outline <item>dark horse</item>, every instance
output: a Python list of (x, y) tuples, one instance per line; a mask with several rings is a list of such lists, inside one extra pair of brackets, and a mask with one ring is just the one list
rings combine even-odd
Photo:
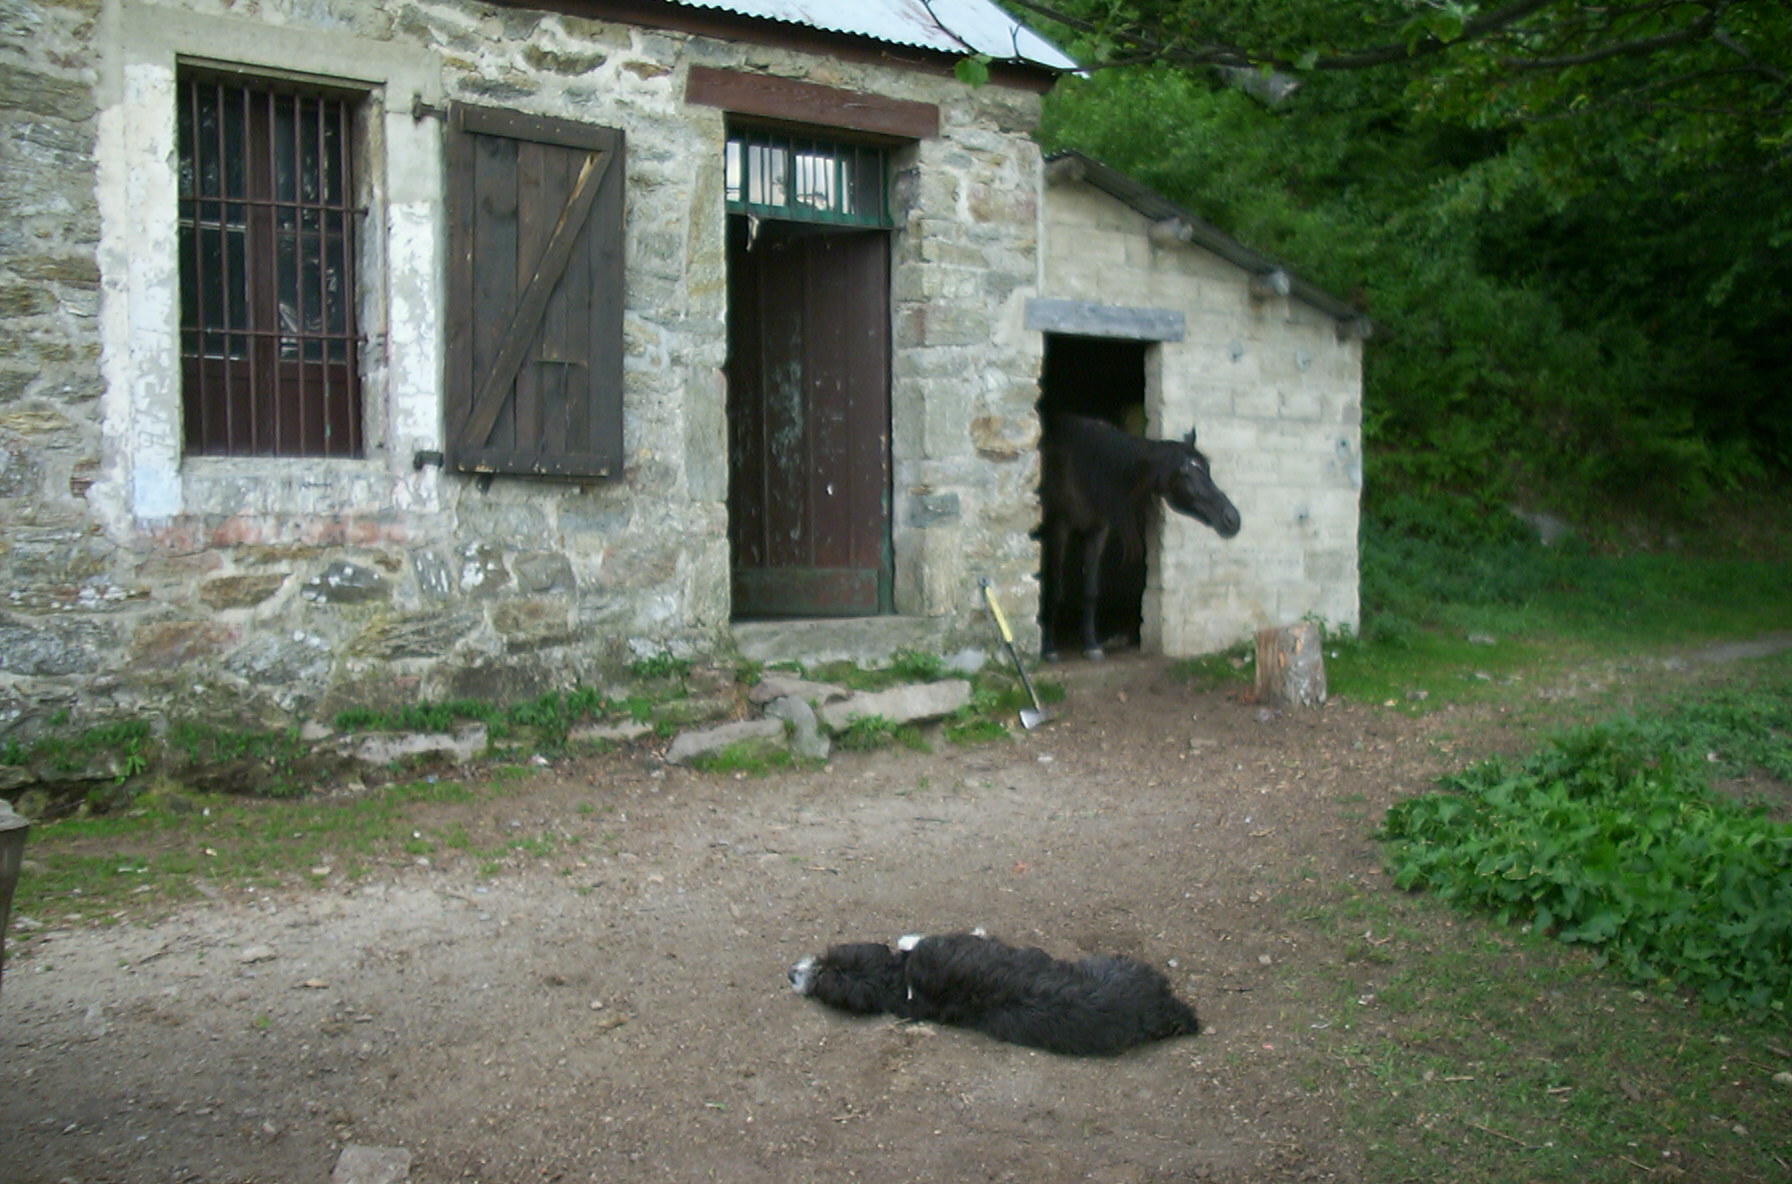
[(1143, 555), (1145, 529), (1154, 499), (1161, 498), (1172, 509), (1208, 525), (1223, 538), (1235, 537), (1242, 525), (1238, 511), (1212, 479), (1207, 457), (1196, 448), (1193, 429), (1183, 441), (1142, 439), (1100, 420), (1077, 416), (1049, 416), (1042, 441), (1043, 477), (1041, 492), (1044, 514), (1043, 657), (1049, 661), (1058, 657), (1052, 630), (1064, 598), (1072, 544), (1077, 543), (1081, 567), (1080, 638), (1084, 656), (1096, 661), (1104, 656), (1096, 631), (1103, 553), (1111, 536), (1117, 536), (1126, 556)]

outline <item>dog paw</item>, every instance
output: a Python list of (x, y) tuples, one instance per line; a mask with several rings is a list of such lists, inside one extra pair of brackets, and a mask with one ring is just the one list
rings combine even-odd
[(923, 939), (926, 935), (911, 933), (900, 936), (896, 944), (898, 950), (902, 952), (911, 952)]
[(800, 995), (807, 995), (813, 988), (816, 976), (816, 958), (806, 957), (790, 967), (787, 976), (792, 990)]

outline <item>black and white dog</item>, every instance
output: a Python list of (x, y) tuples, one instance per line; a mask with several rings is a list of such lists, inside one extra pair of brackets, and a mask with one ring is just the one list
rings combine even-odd
[(1167, 979), (1154, 968), (1126, 957), (1091, 957), (1072, 962), (1055, 959), (1039, 948), (1013, 948), (978, 931), (938, 936), (907, 935), (893, 949), (881, 943), (843, 943), (793, 965), (787, 974), (793, 990), (841, 1010), (863, 1014), (891, 1013), (901, 1018), (966, 1027), (1002, 1040), (1068, 1055), (1113, 1055), (1147, 1042), (1200, 1031), (1195, 1011), (1175, 995)]

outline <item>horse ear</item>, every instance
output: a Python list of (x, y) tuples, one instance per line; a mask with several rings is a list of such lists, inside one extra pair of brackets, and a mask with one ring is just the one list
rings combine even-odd
[(1192, 449), (1196, 447), (1196, 429), (1192, 427), (1186, 438), (1185, 443), (1188, 448)]

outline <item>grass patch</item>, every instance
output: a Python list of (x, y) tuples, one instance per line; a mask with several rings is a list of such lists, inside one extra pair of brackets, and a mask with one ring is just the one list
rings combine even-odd
[(692, 664), (687, 660), (677, 658), (668, 653), (662, 653), (633, 661), (628, 668), (631, 677), (643, 681), (668, 680), (683, 680), (689, 673)]
[(1792, 1160), (1792, 1125), (1776, 1075), (1792, 1071), (1786, 1012), (1792, 987), (1792, 828), (1711, 792), (1710, 776), (1786, 778), (1792, 763), (1792, 659), (1784, 655), (1727, 671), (1729, 683), (1667, 698), (1561, 734), (1529, 757), (1479, 762), (1446, 779), (1444, 791), (1403, 802), (1387, 815), (1385, 855), (1395, 886), (1430, 890), (1412, 896), (1298, 883), (1283, 902), (1296, 922), (1336, 943), (1343, 957), (1320, 974), (1294, 974), (1285, 984), (1306, 1011), (1322, 1061), (1308, 1088), (1329, 1084), (1343, 1097), (1370, 1181), (1447, 1180), (1496, 1184), (1521, 1180), (1785, 1180)]
[(998, 742), (1010, 739), (1012, 735), (1007, 725), (995, 718), (976, 718), (961, 722), (949, 722), (944, 726), (943, 735), (948, 743), (961, 746), (973, 746)]
[(940, 655), (904, 648), (896, 652), (885, 665), (868, 668), (852, 661), (839, 661), (788, 671), (814, 680), (831, 683), (853, 691), (866, 692), (882, 691), (904, 684), (934, 682), (956, 677)]
[(690, 766), (697, 771), (712, 774), (735, 775), (760, 778), (798, 767), (799, 758), (787, 748), (769, 745), (763, 742), (742, 742), (725, 746), (716, 752), (695, 757), (690, 762)]
[(1523, 537), (1484, 538), (1435, 534), (1366, 519), (1361, 563), (1365, 638), (1394, 646), (1427, 629), (1495, 637), (1557, 635), (1606, 648), (1620, 648), (1640, 641), (1669, 646), (1714, 638), (1744, 637), (1786, 628), (1787, 588), (1792, 586), (1792, 560), (1774, 555), (1757, 559), (1715, 558), (1666, 553), (1619, 555), (1596, 552), (1573, 542), (1547, 547)]
[(1243, 641), (1222, 652), (1171, 662), (1165, 673), (1173, 680), (1199, 690), (1212, 690), (1248, 686), (1254, 682), (1255, 647), (1252, 641)]
[(1792, 611), (1792, 558), (1780, 552), (1753, 556), (1602, 552), (1574, 539), (1544, 547), (1504, 508), (1460, 497), (1394, 497), (1374, 507), (1362, 520), (1360, 637), (1327, 640), (1327, 685), (1334, 694), (1416, 710), (1501, 697), (1502, 688), (1548, 669), (1559, 669), (1614, 655), (1750, 637), (1785, 629)]
[(1720, 1026), (1670, 996), (1619, 987), (1583, 950), (1456, 915), (1430, 900), (1364, 892), (1321, 907), (1327, 925), (1345, 932), (1374, 932), (1376, 944), (1359, 941), (1343, 975), (1292, 983), (1292, 991), (1320, 1019), (1312, 1026), (1322, 1059), (1316, 1074), (1342, 1088), (1350, 1126), (1363, 1145), (1370, 1181), (1445, 1180), (1491, 1184), (1533, 1180), (1631, 1181), (1658, 1173), (1666, 1180), (1782, 1180), (1792, 1152), (1792, 1129), (1772, 1073), (1789, 1068), (1783, 1021), (1730, 1018)]
[[(329, 867), (332, 875), (356, 880), (372, 865), (415, 859), (412, 847), (425, 839), (415, 832), (414, 807), (467, 802), (503, 792), (501, 780), (476, 788), (457, 781), (423, 780), (382, 786), (350, 799), (301, 802), (271, 802), (225, 797), (160, 799), (153, 795), (127, 814), (68, 818), (34, 825), (28, 853), (33, 870), (20, 878), (14, 900), (14, 913), (46, 919), (107, 923), (123, 909), (174, 903), (199, 897), (198, 881), (265, 886), (312, 879), (313, 868)], [(433, 841), (449, 848), (457, 845), (453, 836), (433, 835)], [(461, 846), (472, 846), (460, 831)]]
[(146, 771), (152, 764), (155, 748), (151, 725), (145, 720), (115, 720), (69, 734), (49, 734), (24, 741), (9, 737), (0, 748), (0, 766), (40, 766), (60, 774), (101, 773), (119, 784)]
[(920, 729), (912, 725), (894, 723), (886, 718), (878, 715), (856, 715), (849, 718), (846, 725), (834, 737), (835, 745), (845, 751), (871, 751), (900, 745), (917, 751), (929, 751), (929, 746)]
[(636, 719), (650, 718), (654, 708), (682, 695), (682, 686), (654, 695), (643, 694), (631, 700), (613, 703), (593, 688), (581, 687), (569, 692), (548, 692), (534, 699), (503, 705), (477, 700), (456, 700), (425, 703), (390, 709), (353, 708), (336, 714), (332, 726), (343, 732), (403, 732), (448, 733), (474, 723), (486, 726), (489, 742), (495, 749), (527, 738), (535, 747), (555, 752), (565, 746), (570, 729), (582, 723), (597, 722), (626, 715)]

